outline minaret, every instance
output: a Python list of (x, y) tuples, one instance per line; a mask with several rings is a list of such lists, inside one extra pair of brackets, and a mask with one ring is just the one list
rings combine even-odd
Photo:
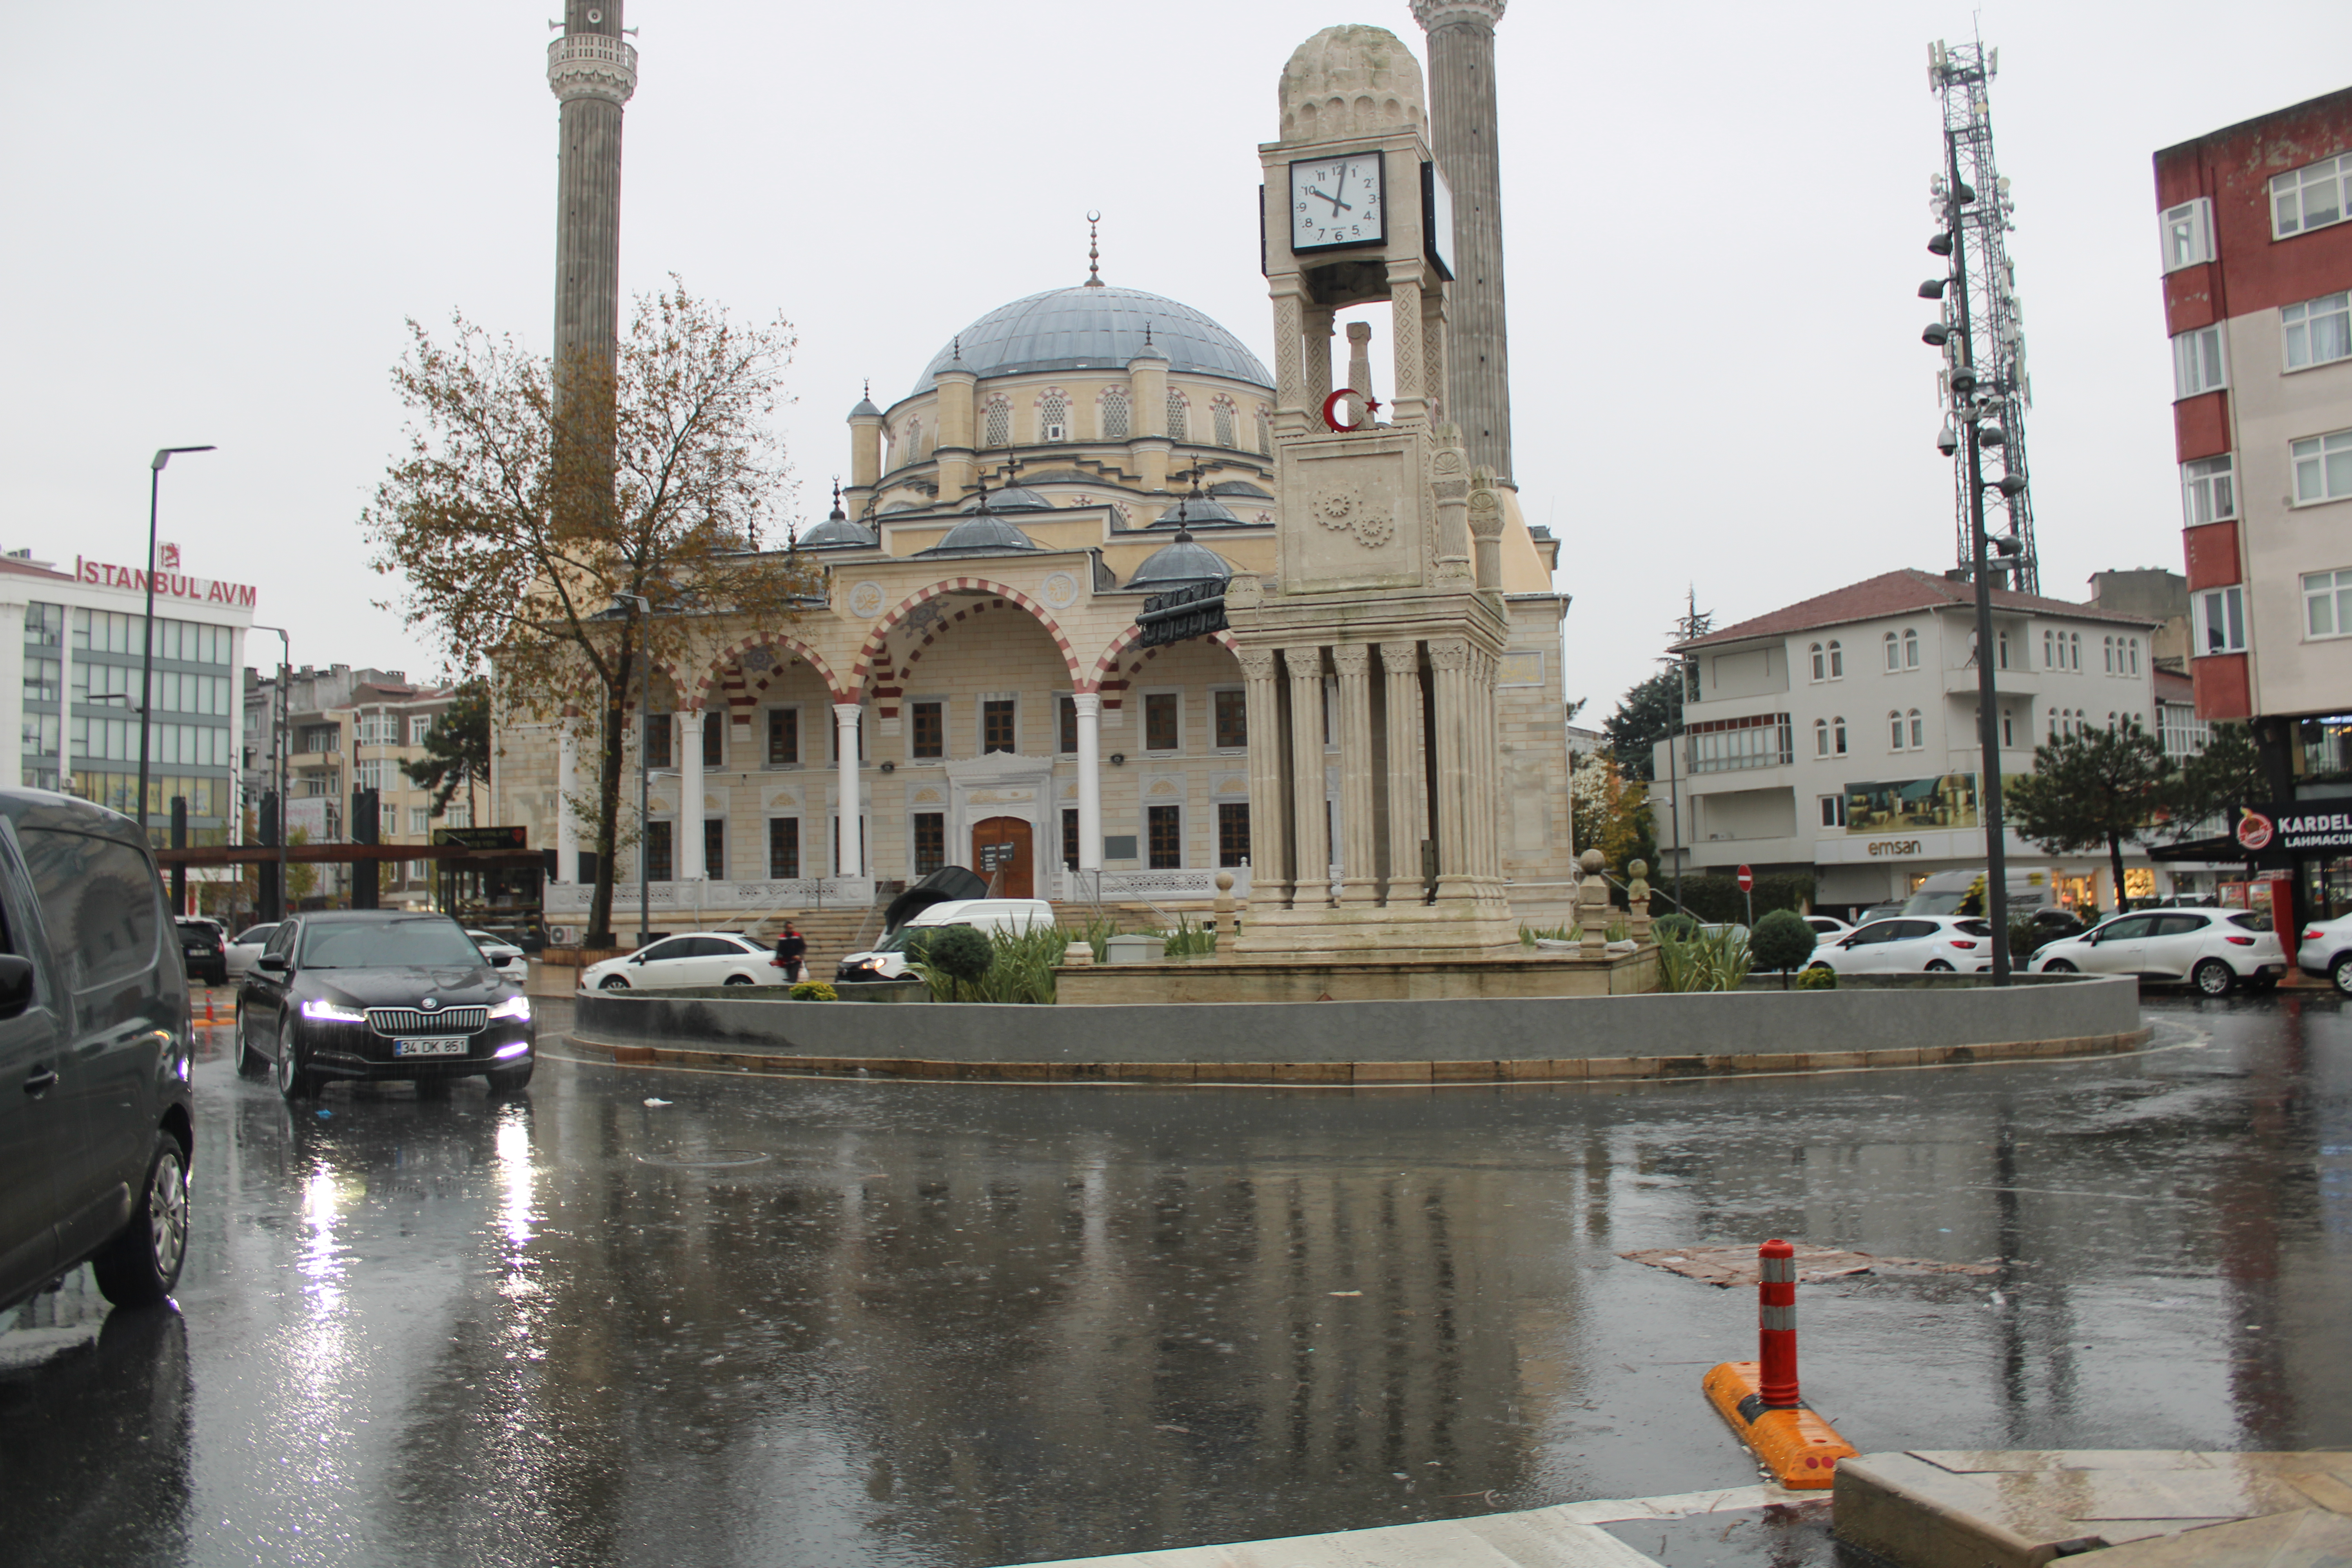
[(623, 109), (636, 86), (636, 50), (622, 37), (622, 0), (566, 0), (563, 36), (549, 43), (549, 87), (560, 101), (557, 264), (553, 351), (559, 371), (585, 355), (610, 356), (617, 339), (619, 300), (618, 255)]
[(1429, 116), (1433, 150), (1454, 194), (1455, 279), (1451, 294), (1450, 353), (1446, 368), (1445, 418), (1461, 428), (1471, 463), (1513, 483), (1495, 79), (1495, 30), (1508, 0), (1412, 0), (1412, 10), (1429, 37)]

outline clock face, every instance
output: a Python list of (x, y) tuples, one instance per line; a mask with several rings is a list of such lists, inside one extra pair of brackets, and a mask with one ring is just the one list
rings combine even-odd
[(1379, 244), (1386, 240), (1386, 206), (1382, 154), (1377, 149), (1355, 154), (1340, 154), (1316, 161), (1290, 164), (1291, 247), (1296, 253)]

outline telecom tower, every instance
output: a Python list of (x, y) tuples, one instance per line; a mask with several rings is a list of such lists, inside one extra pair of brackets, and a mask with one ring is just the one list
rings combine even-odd
[(2006, 534), (1994, 516), (1986, 518), (1994, 559), (2010, 567), (2016, 590), (2039, 594), (2038, 554), (2032, 524), (2023, 422), (2032, 397), (2013, 265), (2004, 237), (2014, 226), (2010, 182), (1996, 166), (1987, 88), (1998, 70), (1998, 50), (1978, 41), (1951, 46), (1940, 41), (1929, 45), (1931, 88), (1942, 104), (1945, 144), (1943, 168), (1931, 181), (1931, 207), (1941, 231), (1929, 248), (1952, 257), (1951, 276), (1921, 285), (1921, 297), (1945, 300), (1941, 336), (1931, 325), (1927, 341), (1944, 348), (1947, 362), (1937, 384), (1950, 417), (1937, 444), (1948, 454), (1956, 450), (1960, 432), (1981, 433), (1983, 463), (1955, 462), (1958, 560), (1963, 567), (1973, 567), (1971, 469), (1979, 471), (1987, 512), (2006, 509)]

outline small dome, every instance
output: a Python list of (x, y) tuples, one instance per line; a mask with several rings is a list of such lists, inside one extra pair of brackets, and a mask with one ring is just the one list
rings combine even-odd
[(981, 556), (1034, 552), (1040, 548), (1014, 524), (996, 515), (992, 510), (981, 510), (950, 530), (938, 544), (914, 553), (919, 558)]
[(1233, 568), (1213, 551), (1185, 537), (1171, 542), (1149, 556), (1125, 584), (1130, 589), (1164, 592), (1195, 583), (1229, 581)]
[(1167, 508), (1150, 527), (1153, 529), (1173, 530), (1184, 526), (1208, 526), (1238, 525), (1244, 521), (1225, 505), (1207, 496), (1192, 495)]
[(806, 550), (873, 547), (877, 542), (872, 533), (863, 526), (849, 520), (837, 504), (830, 516), (798, 538), (798, 547)]
[(966, 514), (977, 512), (984, 500), (989, 510), (998, 513), (1043, 511), (1054, 510), (1054, 503), (1036, 490), (1014, 485), (967, 501), (958, 510)]
[(1383, 28), (1361, 24), (1328, 26), (1297, 47), (1284, 68), (1278, 89), (1282, 142), (1294, 142), (1337, 137), (1371, 135), (1401, 127), (1419, 127), (1427, 123), (1421, 64), (1396, 36)]
[(1208, 486), (1208, 494), (1212, 496), (1233, 496), (1270, 500), (1274, 499), (1271, 492), (1252, 482), (1244, 480), (1227, 480)]
[(883, 413), (872, 403), (870, 396), (862, 398), (849, 413), (848, 418), (870, 417), (880, 418)]

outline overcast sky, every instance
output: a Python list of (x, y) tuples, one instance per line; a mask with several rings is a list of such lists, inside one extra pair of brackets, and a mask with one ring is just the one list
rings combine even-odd
[[(12, 301), (0, 422), (0, 546), (132, 563), (142, 552), (148, 456), (161, 445), (218, 444), (165, 474), (162, 531), (195, 574), (257, 584), (262, 621), (291, 627), (296, 661), (439, 669), (431, 638), (369, 605), (398, 588), (369, 573), (356, 519), (401, 437), (388, 377), (410, 316), (441, 326), (455, 310), (544, 353), (551, 338), (557, 107), (543, 80), (551, 0), (421, 0), (385, 8), (233, 0), (204, 8), (131, 0), (14, 13), (1, 283)], [(1960, 5), (1561, 4), (1516, 0), (1497, 36), (1517, 477), (1527, 517), (1561, 535), (1568, 689), (1594, 721), (1654, 667), (1689, 586), (1721, 626), (1888, 569), (1952, 563), (1950, 468), (1934, 451), (1936, 354), (1918, 341), (1940, 118), (1926, 78), (1926, 44), (1978, 25)], [(1426, 53), (1403, 0), (1201, 0), (1179, 7), (1042, 0), (1019, 7), (629, 0), (643, 70), (626, 121), (621, 267), (632, 295), (675, 273), (745, 317), (790, 319), (801, 339), (782, 427), (799, 472), (798, 516), (821, 518), (863, 377), (887, 405), (962, 325), (1007, 300), (1084, 279), (1087, 210), (1103, 211), (1104, 277), (1202, 308), (1270, 360), (1268, 308), (1256, 267), (1256, 143), (1276, 134), (1276, 80), (1296, 45), (1335, 21), (1381, 24)], [(2028, 425), (2046, 593), (2080, 598), (2095, 569), (2180, 563), (2150, 154), (2160, 147), (2346, 85), (2340, 4), (2037, 3), (1976, 13), (2000, 58), (1992, 118), (2019, 210), (2013, 246), (2038, 400)]]

